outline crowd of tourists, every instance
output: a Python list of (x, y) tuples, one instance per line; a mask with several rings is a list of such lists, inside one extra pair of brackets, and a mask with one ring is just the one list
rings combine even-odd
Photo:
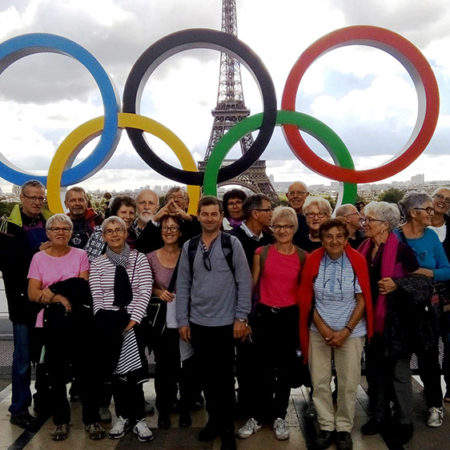
[[(290, 438), (286, 417), (291, 389), (305, 386), (310, 394), (310, 412), (318, 422), (314, 448), (351, 449), (357, 391), (363, 362), (368, 385), (369, 419), (361, 428), (362, 435), (379, 434), (400, 446), (413, 438), (411, 356), (416, 354), (426, 405), (426, 424), (434, 429), (443, 425), (443, 401), (450, 403), (450, 188), (438, 188), (431, 196), (421, 191), (408, 191), (398, 205), (381, 201), (341, 205), (334, 211), (325, 198), (310, 196), (305, 183), (295, 181), (286, 193), (287, 205), (274, 207), (270, 198), (262, 194), (248, 195), (238, 188), (227, 191), (222, 200), (206, 195), (199, 200), (196, 216), (188, 213), (189, 196), (180, 186), (169, 189), (161, 208), (156, 193), (146, 188), (134, 198), (124, 195), (113, 197), (104, 216), (93, 209), (83, 188), (71, 187), (64, 196), (68, 214), (53, 214), (46, 209), (45, 187), (34, 179), (22, 185), (19, 204), (0, 225), (0, 260), (14, 338), (10, 423), (35, 432), (51, 415), (55, 426), (51, 439), (62, 442), (70, 435), (71, 401), (80, 401), (84, 428), (92, 440), (119, 439), (131, 430), (142, 443), (155, 439), (147, 423), (143, 384), (149, 380), (148, 354), (154, 353), (158, 429), (169, 429), (176, 412), (180, 428), (191, 427), (191, 411), (205, 406), (209, 418), (197, 438), (206, 442), (220, 437), (222, 449), (236, 449), (236, 438), (248, 439), (268, 423), (279, 441)], [(31, 394), (31, 364), (36, 364), (35, 394)], [(442, 368), (439, 361), (439, 339), (445, 347)], [(112, 398), (115, 410), (114, 423), (105, 431), (105, 422), (111, 422)], [(447, 390), (444, 394), (440, 385), (442, 372)]]

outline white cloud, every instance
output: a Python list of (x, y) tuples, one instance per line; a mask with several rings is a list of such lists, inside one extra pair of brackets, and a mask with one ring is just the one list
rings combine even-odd
[[(435, 135), (420, 166), (413, 165), (398, 178), (420, 167), (430, 167), (432, 177), (438, 174), (431, 163), (438, 153), (439, 168), (448, 166), (446, 145), (450, 139), (450, 108), (448, 99), (450, 64), (447, 49), (450, 38), (450, 7), (446, 0), (430, 0), (426, 3), (415, 0), (366, 0), (362, 6), (360, 0), (319, 0), (307, 3), (296, 0), (241, 0), (237, 2), (239, 36), (264, 62), (275, 84), (279, 106), (286, 78), (296, 60), (309, 45), (331, 30), (350, 25), (368, 24), (386, 27), (401, 34), (422, 50), (433, 66), (441, 88), (441, 114)], [(389, 159), (408, 138), (416, 118), (417, 101), (413, 87), (403, 67), (393, 58), (382, 51), (352, 46), (331, 51), (316, 61), (306, 72), (297, 97), (297, 108), (324, 121), (338, 133), (349, 148), (357, 166), (371, 165), (381, 152)], [(49, 0), (17, 0), (7, 7), (0, 7), (0, 38), (4, 40), (23, 33), (40, 32), (60, 34), (82, 45), (97, 58), (116, 84), (120, 95), (131, 67), (142, 52), (157, 40), (170, 33), (192, 27), (220, 28), (220, 2), (213, 0), (170, 1), (126, 0), (67, 0), (60, 2)], [(0, 151), (21, 167), (45, 172), (57, 146), (71, 130), (87, 120), (102, 114), (101, 101), (97, 86), (87, 72), (79, 63), (64, 56), (40, 54), (26, 57), (10, 66), (0, 77), (0, 114), (3, 119)], [(163, 123), (182, 139), (197, 159), (203, 158), (212, 125), (211, 109), (215, 107), (219, 72), (218, 51), (185, 51), (169, 59), (156, 70), (144, 89), (141, 112)], [(154, 175), (140, 159), (123, 133), (118, 149), (108, 165), (86, 183), (112, 187), (115, 180), (122, 180), (118, 167), (126, 167), (124, 174), (131, 185)], [(294, 176), (318, 178), (291, 156), (279, 133), (275, 133), (273, 141), (264, 155), (270, 173), (281, 179)], [(255, 113), (262, 110), (261, 95), (252, 77), (243, 69), (244, 94), (247, 106)], [(150, 137), (149, 141), (159, 156), (178, 167), (178, 160), (165, 145)], [(90, 144), (78, 158), (84, 158), (95, 144)], [(328, 158), (325, 151), (318, 149), (320, 155)]]

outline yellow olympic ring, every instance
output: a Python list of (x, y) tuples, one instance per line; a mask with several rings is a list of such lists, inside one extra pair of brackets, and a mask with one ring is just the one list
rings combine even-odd
[[(61, 181), (62, 175), (65, 169), (71, 165), (77, 155), (86, 144), (96, 137), (100, 135), (104, 124), (104, 117), (102, 116), (91, 120), (81, 125), (70, 133), (64, 140), (58, 148), (51, 162), (48, 173), (47, 182), (47, 196), (49, 209), (54, 213), (63, 213), (64, 211), (60, 195)], [(178, 158), (184, 170), (194, 171), (198, 171), (196, 164), (190, 152), (183, 142), (170, 130), (158, 122), (149, 118), (137, 114), (125, 113), (118, 113), (118, 127), (122, 129), (127, 127), (141, 130), (150, 133), (159, 138), (169, 146)], [(198, 201), (200, 198), (200, 186), (188, 185), (187, 190), (191, 200), (188, 213), (195, 214)]]

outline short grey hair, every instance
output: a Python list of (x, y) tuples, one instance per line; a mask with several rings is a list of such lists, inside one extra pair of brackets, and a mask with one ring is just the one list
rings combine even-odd
[(72, 232), (73, 228), (73, 223), (69, 216), (65, 214), (61, 213), (58, 213), (53, 215), (46, 221), (46, 230), (49, 230), (52, 226), (54, 222), (60, 222), (65, 224), (69, 226)]
[(423, 191), (410, 191), (405, 194), (398, 204), (401, 211), (406, 220), (411, 219), (411, 211), (415, 208), (420, 207), (426, 202), (432, 202), (432, 199), (430, 195)]
[(356, 208), (354, 209), (358, 210), (357, 209), (353, 204), (344, 204), (335, 209), (334, 215), (337, 217), (341, 216), (344, 217), (350, 213), (350, 209)]
[(119, 225), (123, 231), (127, 231), (127, 227), (124, 221), (120, 217), (116, 216), (111, 216), (106, 219), (103, 222), (101, 226), (102, 234), (104, 234), (107, 226), (110, 224), (115, 223), (119, 224)]
[(294, 232), (298, 231), (298, 222), (297, 215), (294, 209), (290, 207), (286, 206), (279, 206), (274, 209), (273, 214), (271, 220), (271, 226), (273, 226), (278, 220), (283, 219), (287, 220), (292, 225), (294, 225)]
[(397, 228), (400, 222), (400, 211), (397, 205), (393, 203), (389, 203), (384, 201), (373, 201), (364, 206), (364, 215), (374, 215), (376, 219), (384, 220), (388, 224), (390, 232)]
[(332, 211), (331, 205), (330, 205), (329, 201), (321, 197), (316, 197), (308, 196), (303, 206), (303, 214), (307, 214), (309, 209), (313, 206), (317, 206), (320, 211), (325, 213), (330, 217), (331, 217)]
[(45, 187), (40, 181), (36, 180), (27, 180), (21, 187), (21, 194), (23, 195), (26, 188), (31, 187), (35, 187), (40, 188), (45, 191)]

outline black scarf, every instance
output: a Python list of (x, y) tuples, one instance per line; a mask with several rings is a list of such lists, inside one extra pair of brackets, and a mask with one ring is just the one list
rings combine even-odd
[(127, 306), (132, 301), (133, 297), (132, 289), (126, 268), (129, 258), (131, 250), (126, 242), (120, 254), (113, 251), (107, 245), (106, 254), (107, 256), (116, 268), (114, 282), (114, 300), (113, 305), (123, 308)]

